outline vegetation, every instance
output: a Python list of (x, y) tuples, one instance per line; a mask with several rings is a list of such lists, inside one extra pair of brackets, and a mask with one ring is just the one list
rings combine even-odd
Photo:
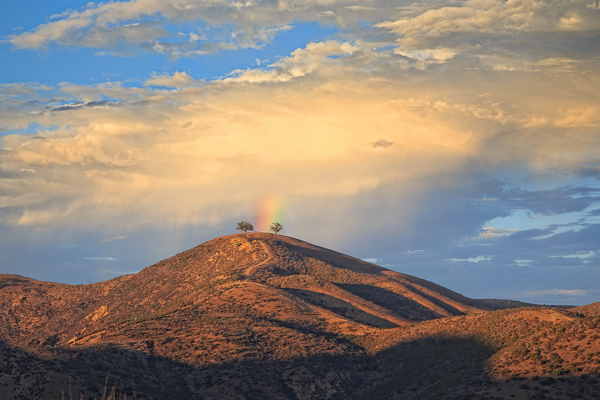
[(283, 230), (283, 225), (278, 222), (273, 222), (270, 227), (270, 231), (275, 233), (276, 234)]
[(248, 231), (254, 231), (254, 227), (253, 226), (250, 222), (246, 221), (241, 221), (243, 222), (238, 222), (236, 229), (237, 230), (243, 231), (245, 233)]
[[(134, 274), (91, 285), (69, 286), (0, 276), (0, 391), (7, 400), (26, 398), (77, 399), (123, 398), (136, 399), (272, 398), (325, 399), (477, 399), (600, 398), (600, 318), (590, 308), (575, 310), (535, 307), (490, 311), (484, 302), (468, 299), (420, 279), (400, 274), (292, 238), (262, 233), (222, 237), (195, 247)], [(104, 379), (110, 371), (110, 383)]]

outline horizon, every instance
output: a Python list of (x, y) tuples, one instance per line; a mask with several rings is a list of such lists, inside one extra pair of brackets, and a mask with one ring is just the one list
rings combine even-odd
[(137, 271), (213, 238), (235, 233), (235, 224), (245, 219), (264, 231), (274, 221), (284, 225), (282, 234), (430, 281), (471, 298), (511, 299), (535, 304), (582, 305), (600, 301), (600, 47), (600, 2), (592, 0), (557, 0), (549, 4), (532, 0), (400, 1), (369, 0), (287, 2), (204, 2), (193, 0), (86, 2), (74, 0), (45, 1), (35, 0), (0, 5), (0, 221), (0, 273), (16, 274), (39, 280), (77, 284), (102, 281)]
[[(193, 247), (182, 251), (164, 259), (158, 260), (153, 264), (148, 266), (143, 269), (159, 265), (164, 261), (179, 255), (193, 249), (193, 248), (216, 240), (233, 236), (237, 236), (248, 237), (248, 235), (257, 234), (266, 234), (274, 236), (281, 236), (302, 242), (334, 252), (344, 256), (352, 257), (360, 261), (371, 264), (376, 265), (389, 271), (395, 271), (381, 266), (365, 259), (361, 259), (354, 257), (349, 254), (341, 253), (335, 250), (322, 247), (317, 244), (304, 241), (298, 238), (279, 233), (275, 233), (268, 231), (261, 231), (253, 230), (246, 232), (238, 232), (212, 238)], [(103, 282), (117, 278), (136, 274), (142, 270), (127, 273), (113, 277), (104, 281), (69, 284), (74, 286), (85, 285), (91, 285), (91, 284)], [(576, 305), (562, 304), (553, 304), (531, 303), (532, 306), (549, 307), (560, 307), (564, 306), (569, 307), (577, 307)], [(479, 298), (470, 298), (474, 300), (499, 300), (518, 301), (513, 299)], [(18, 276), (29, 279), (34, 279), (29, 277), (17, 274), (6, 274), (11, 275)], [(457, 292), (450, 288), (446, 288), (460, 295), (464, 295), (463, 293)], [(58, 283), (63, 284), (64, 282), (42, 281), (40, 282)], [(594, 304), (592, 303), (582, 304), (585, 305)], [(420, 277), (413, 276), (417, 278), (422, 278)], [(436, 284), (436, 282), (430, 282)]]

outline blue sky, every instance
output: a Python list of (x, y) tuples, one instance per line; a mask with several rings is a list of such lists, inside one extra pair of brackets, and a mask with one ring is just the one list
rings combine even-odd
[(238, 220), (263, 221), (266, 208), (285, 225), (284, 233), (432, 281), (471, 297), (512, 299), (549, 304), (584, 304), (600, 300), (600, 41), (600, 3), (590, 0), (522, 0), (412, 1), (360, 0), (254, 1), (140, 0), (102, 3), (73, 1), (7, 1), (0, 8), (0, 271), (44, 280), (74, 283), (93, 282), (136, 271), (211, 238), (232, 233)]

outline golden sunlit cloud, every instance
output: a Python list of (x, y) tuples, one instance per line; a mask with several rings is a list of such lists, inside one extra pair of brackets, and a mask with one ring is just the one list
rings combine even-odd
[[(12, 211), (4, 214), (4, 222), (27, 226), (85, 220), (102, 225), (106, 220), (132, 226), (149, 223), (216, 222), (229, 213), (241, 212), (244, 203), (256, 201), (268, 191), (287, 197), (302, 196), (341, 197), (368, 191), (391, 182), (398, 186), (419, 176), (430, 176), (430, 185), (438, 185), (436, 178), (452, 170), (459, 174), (465, 161), (480, 156), (497, 165), (509, 164), (516, 158), (534, 163), (561, 162), (565, 141), (573, 153), (566, 159), (598, 150), (579, 129), (597, 125), (598, 97), (583, 108), (556, 109), (548, 104), (530, 106), (532, 96), (523, 95), (519, 101), (503, 102), (504, 91), (495, 90), (493, 95), (476, 85), (441, 85), (425, 82), (419, 94), (403, 80), (412, 73), (409, 69), (398, 77), (371, 77), (348, 64), (361, 47), (337, 42), (312, 43), (266, 69), (240, 71), (236, 76), (194, 88), (196, 81), (184, 73), (151, 78), (147, 85), (182, 86), (181, 90), (138, 89), (137, 98), (90, 106), (94, 90), (120, 92), (118, 86), (81, 89), (86, 102), (42, 115), (39, 120), (50, 119), (59, 128), (32, 136), (10, 135), (3, 138), (2, 168), (19, 175), (18, 186), (9, 180), (2, 183), (3, 191), (10, 193)], [(513, 133), (502, 141), (504, 146), (519, 148), (516, 152), (499, 153), (488, 148), (499, 133), (510, 129)], [(537, 120), (554, 124), (554, 147), (543, 130), (530, 131)], [(547, 90), (558, 85), (535, 79), (531, 84)], [(67, 86), (63, 89), (73, 94), (78, 87)], [(519, 76), (514, 83), (502, 77), (507, 86), (518, 84)], [(563, 91), (564, 98), (577, 94)], [(213, 211), (225, 203), (219, 214)]]

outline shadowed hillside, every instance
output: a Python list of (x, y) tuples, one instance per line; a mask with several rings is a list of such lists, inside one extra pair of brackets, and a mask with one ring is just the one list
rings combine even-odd
[(71, 390), (77, 398), (101, 398), (108, 374), (108, 385), (123, 395), (145, 398), (280, 398), (285, 399), (340, 398), (493, 398), (496, 392), (521, 398), (556, 391), (555, 396), (569, 392), (572, 384), (584, 388), (581, 399), (600, 394), (596, 377), (600, 371), (598, 317), (548, 307), (493, 311), (516, 303), (508, 301), (469, 299), (433, 283), (383, 268), (342, 254), (281, 235), (254, 233), (217, 238), (133, 274), (94, 284), (74, 286), (37, 281), (13, 275), (0, 275), (0, 393), (7, 393), (7, 399), (34, 398), (61, 398), (63, 391)]

